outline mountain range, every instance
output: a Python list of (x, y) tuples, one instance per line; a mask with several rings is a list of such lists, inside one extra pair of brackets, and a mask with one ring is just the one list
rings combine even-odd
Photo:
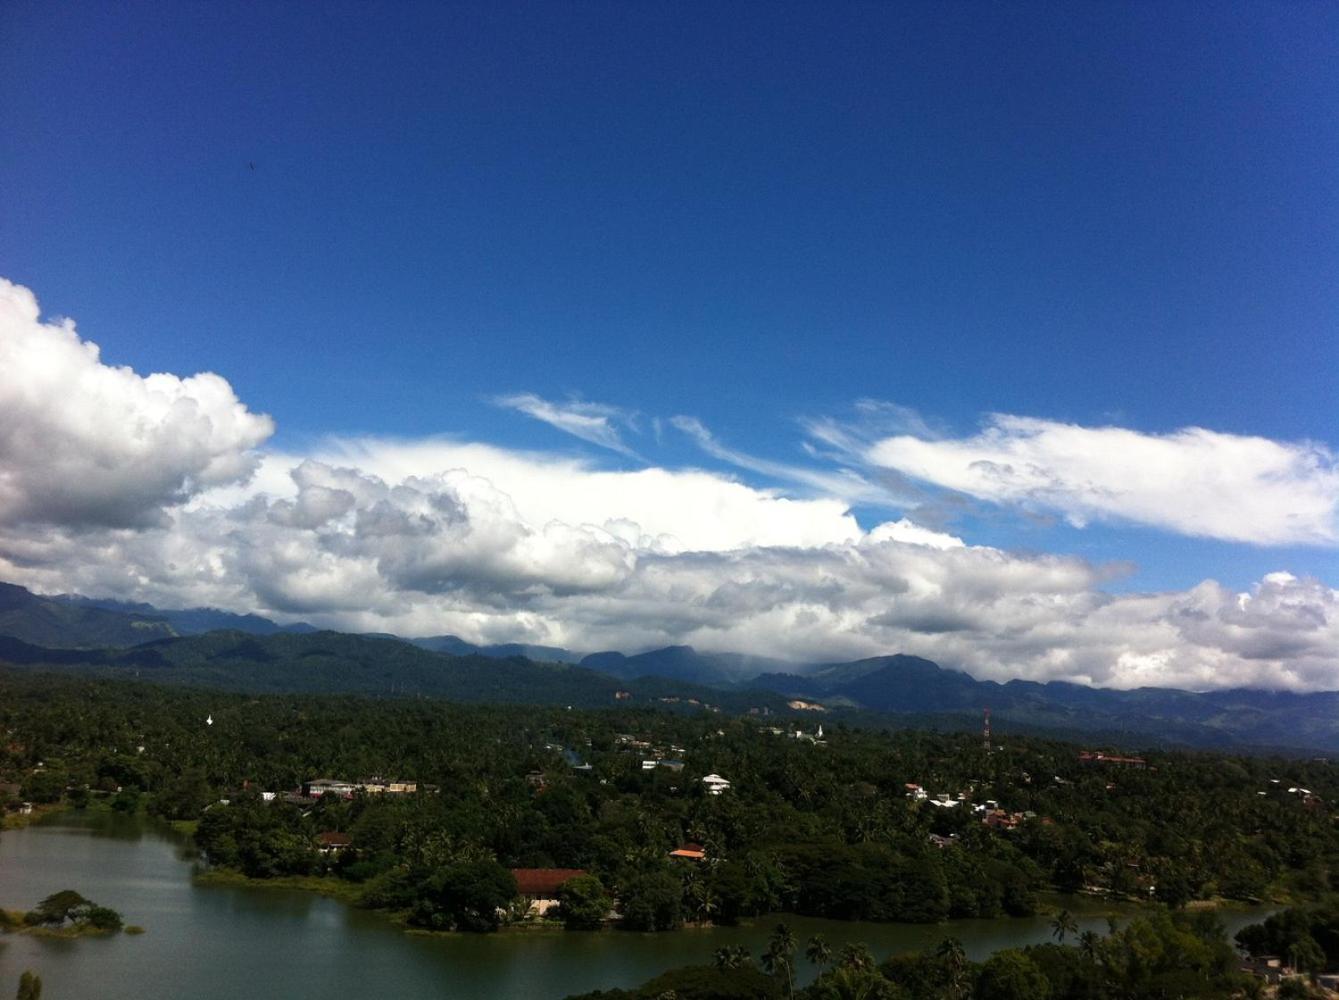
[(1025, 730), (1129, 746), (1153, 744), (1339, 751), (1339, 692), (1299, 693), (1236, 689), (1200, 693), (1160, 688), (1113, 690), (1061, 682), (983, 681), (915, 656), (899, 654), (846, 662), (794, 665), (743, 654), (699, 652), (688, 646), (672, 646), (631, 655), (612, 651), (581, 655), (556, 647), (510, 644), (478, 646), (451, 635), (406, 640), (393, 636), (338, 633), (211, 609), (163, 610), (150, 606), (69, 596), (43, 597), (11, 584), (0, 584), (0, 662), (16, 667), (81, 672), (252, 691), (340, 692), (377, 695), (444, 697), (456, 700), (570, 704), (591, 707), (623, 702), (804, 718), (961, 728), (979, 725), (983, 708), (990, 708), (997, 732)]

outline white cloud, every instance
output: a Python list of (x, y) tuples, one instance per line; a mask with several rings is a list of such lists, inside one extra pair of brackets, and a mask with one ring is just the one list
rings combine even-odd
[(837, 497), (849, 502), (888, 506), (898, 502), (888, 492), (870, 483), (859, 474), (849, 469), (842, 469), (835, 472), (808, 468), (763, 459), (728, 447), (721, 443), (701, 421), (694, 417), (679, 415), (669, 421), (676, 428), (693, 439), (704, 452), (723, 462), (770, 477), (775, 480), (804, 486), (823, 495)]
[[(1093, 520), (1116, 520), (1148, 525), (1194, 536), (1265, 545), (1339, 545), (1339, 466), (1335, 454), (1321, 444), (1280, 442), (1189, 427), (1163, 436), (1114, 427), (1091, 428), (1017, 416), (995, 415), (981, 432), (968, 438), (932, 439), (906, 434), (884, 438), (870, 445), (864, 453), (871, 464), (987, 501), (1058, 513), (1079, 527)], [(830, 427), (826, 440), (836, 440)]]
[(143, 525), (162, 518), (165, 509), (204, 489), (247, 479), (257, 462), (252, 450), (268, 439), (274, 428), (268, 417), (251, 413), (238, 401), (227, 381), (214, 374), (200, 374), (184, 379), (168, 374), (138, 375), (129, 369), (101, 363), (98, 346), (79, 337), (72, 322), (41, 322), (37, 300), (29, 290), (0, 278), (0, 523), (32, 522), (116, 526)]
[[(416, 635), (452, 632), (477, 641), (529, 640), (581, 649), (637, 649), (677, 642), (797, 660), (834, 660), (906, 650), (991, 678), (1062, 679), (1123, 687), (1151, 684), (1209, 688), (1246, 685), (1308, 689), (1339, 687), (1339, 593), (1317, 581), (1271, 573), (1244, 594), (1207, 581), (1187, 591), (1113, 596), (1103, 591), (1108, 572), (1076, 558), (1015, 554), (975, 545), (903, 521), (811, 544), (749, 543), (706, 549), (674, 548), (630, 518), (604, 523), (534, 520), (491, 480), (460, 468), (391, 480), (360, 470), (307, 460), (292, 469), (290, 496), (258, 495), (229, 507), (205, 504), (173, 511), (170, 525), (138, 530), (0, 532), (0, 576), (44, 590), (109, 594), (163, 604), (207, 604), (306, 619), (332, 627)], [(599, 493), (581, 478), (603, 474), (578, 468), (564, 472), (579, 493)], [(672, 504), (680, 479), (664, 473), (658, 488)], [(758, 494), (757, 509), (783, 501)]]
[(564, 432), (586, 441), (630, 457), (637, 457), (635, 452), (624, 443), (615, 422), (630, 423), (629, 415), (620, 409), (603, 404), (575, 401), (560, 403), (549, 401), (531, 393), (498, 396), (494, 401), (497, 405), (516, 410), (550, 425)]
[(356, 467), (391, 482), (426, 473), (462, 469), (486, 481), (511, 499), (521, 519), (534, 526), (556, 521), (571, 525), (592, 525), (611, 532), (619, 522), (635, 524), (649, 546), (662, 551), (714, 551), (744, 547), (780, 545), (813, 546), (856, 539), (861, 530), (845, 503), (832, 498), (792, 499), (772, 490), (757, 489), (705, 471), (650, 468), (629, 471), (605, 470), (584, 460), (513, 451), (475, 443), (463, 443), (440, 438), (409, 441), (363, 438), (330, 440), (316, 448), (312, 456), (328, 464)]
[[(0, 311), (0, 405), (15, 418), (0, 426), (0, 577), (47, 592), (76, 591), (176, 606), (209, 605), (348, 629), (419, 635), (452, 632), (477, 641), (521, 640), (585, 649), (640, 649), (674, 642), (800, 660), (832, 660), (906, 650), (992, 678), (1064, 679), (1118, 686), (1339, 688), (1339, 592), (1319, 581), (1273, 572), (1240, 594), (1209, 580), (1182, 592), (1113, 595), (1103, 590), (1113, 571), (1075, 558), (1014, 553), (976, 545), (904, 517), (863, 531), (842, 499), (797, 499), (698, 470), (607, 470), (589, 461), (451, 440), (330, 439), (305, 454), (251, 453), (271, 431), (269, 420), (250, 413), (217, 376), (140, 375), (103, 365), (69, 325), (41, 324), (31, 295), (10, 284)], [(873, 449), (884, 459), (924, 470), (925, 478), (996, 499), (1178, 526), (1178, 510), (1204, 505), (1204, 523), (1225, 536), (1333, 538), (1333, 507), (1324, 504), (1333, 461), (1325, 451), (1193, 431), (1162, 438), (1001, 418), (971, 442), (904, 434), (883, 439)], [(980, 456), (1018, 468), (977, 487)], [(1218, 491), (1243, 494), (1229, 511)], [(878, 412), (911, 428), (907, 414)]]

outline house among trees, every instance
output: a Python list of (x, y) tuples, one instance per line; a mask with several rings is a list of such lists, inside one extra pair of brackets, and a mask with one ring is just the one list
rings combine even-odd
[(565, 883), (574, 878), (587, 874), (586, 870), (578, 869), (552, 868), (522, 868), (510, 870), (516, 881), (518, 895), (527, 903), (530, 914), (542, 917), (550, 910), (559, 905), (558, 892)]
[(1081, 751), (1078, 755), (1078, 760), (1083, 763), (1092, 763), (1112, 765), (1141, 769), (1147, 766), (1146, 760), (1141, 757), (1119, 755), (1088, 751)]
[(692, 842), (688, 842), (680, 845), (680, 847), (670, 852), (669, 857), (695, 861), (699, 861), (705, 859), (705, 853), (703, 845)]
[(701, 778), (708, 794), (713, 795), (720, 795), (731, 787), (731, 783), (718, 774), (713, 773)]
[(346, 798), (351, 798), (359, 786), (355, 783), (333, 779), (323, 778), (309, 781), (304, 784), (303, 791), (305, 796), (313, 799), (328, 795)]
[(337, 854), (353, 845), (352, 840), (347, 834), (331, 831), (319, 833), (316, 838), (317, 847), (319, 852), (324, 855)]
[(378, 777), (359, 782), (354, 782), (327, 778), (315, 779), (304, 783), (303, 790), (306, 797), (314, 799), (326, 795), (333, 795), (343, 798), (351, 798), (358, 790), (370, 794), (407, 795), (413, 794), (419, 790), (419, 783), (415, 781), (386, 780)]

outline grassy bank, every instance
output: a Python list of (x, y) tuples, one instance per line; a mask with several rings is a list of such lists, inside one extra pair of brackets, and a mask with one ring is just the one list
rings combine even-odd
[(7, 812), (0, 819), (0, 830), (20, 829), (28, 826), (46, 816), (69, 808), (68, 804), (64, 803), (36, 804), (30, 813)]
[(357, 905), (361, 894), (362, 886), (333, 877), (323, 876), (285, 876), (263, 879), (250, 877), (236, 871), (225, 869), (210, 869), (196, 874), (193, 878), (194, 885), (208, 887), (227, 887), (257, 889), (277, 889), (315, 892), (350, 905)]

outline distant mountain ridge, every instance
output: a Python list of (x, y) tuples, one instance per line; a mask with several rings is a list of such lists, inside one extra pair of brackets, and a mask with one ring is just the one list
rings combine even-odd
[(89, 598), (78, 595), (60, 595), (50, 599), (78, 607), (92, 608), (110, 612), (164, 621), (179, 635), (194, 635), (221, 629), (232, 629), (260, 635), (311, 632), (318, 630), (307, 622), (282, 625), (256, 614), (238, 614), (214, 608), (201, 607), (185, 609), (161, 609), (145, 603), (124, 602), (112, 599)]
[(508, 658), (520, 656), (540, 662), (577, 663), (581, 658), (579, 654), (557, 647), (519, 643), (480, 645), (474, 644), (453, 635), (442, 635), (429, 637), (409, 638), (405, 640), (423, 649), (457, 655), (479, 655), (491, 658)]
[(994, 721), (1047, 728), (1144, 734), (1171, 741), (1207, 745), (1239, 745), (1339, 749), (1339, 692), (1294, 693), (1235, 688), (1203, 693), (1168, 688), (1110, 689), (1089, 687), (1066, 682), (982, 681), (918, 657), (900, 654), (826, 666), (807, 674), (766, 674), (753, 679), (753, 686), (835, 707), (857, 708), (883, 714), (966, 713), (978, 716), (988, 707)]
[(97, 606), (72, 603), (34, 594), (22, 587), (0, 582), (0, 635), (10, 636), (40, 646), (82, 648), (136, 645), (152, 639), (174, 636), (178, 632), (161, 616), (132, 612), (110, 611)]
[(580, 659), (580, 665), (629, 680), (641, 677), (657, 677), (709, 685), (737, 685), (764, 671), (775, 671), (784, 665), (780, 661), (734, 653), (703, 654), (687, 645), (665, 647), (630, 656), (619, 652), (609, 651), (590, 654)]
[[(308, 691), (431, 696), (462, 700), (605, 705), (621, 699), (675, 705), (713, 704), (725, 711), (787, 714), (787, 702), (797, 699), (824, 707), (838, 718), (870, 719), (878, 724), (973, 726), (988, 706), (999, 732), (1013, 728), (1056, 733), (1113, 735), (1125, 741), (1339, 750), (1339, 692), (1297, 693), (1236, 689), (1200, 693), (1156, 687), (1124, 691), (1057, 682), (983, 681), (916, 656), (903, 654), (801, 666), (733, 653), (701, 653), (688, 646), (672, 646), (632, 655), (609, 651), (582, 656), (554, 647), (514, 644), (478, 646), (451, 635), (415, 639), (318, 631), (307, 625), (282, 626), (261, 617), (205, 609), (165, 612), (147, 605), (40, 596), (14, 585), (0, 583), (0, 663), (117, 675), (136, 670), (161, 681), (260, 691)], [(198, 632), (219, 621), (237, 627)]]

